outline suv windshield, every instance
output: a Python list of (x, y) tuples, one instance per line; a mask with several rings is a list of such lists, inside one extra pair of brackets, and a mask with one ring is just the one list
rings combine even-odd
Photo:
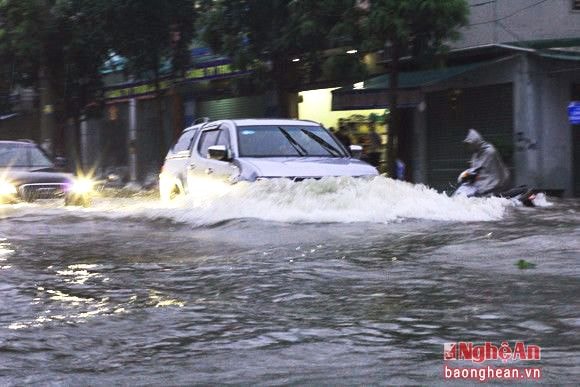
[(0, 167), (23, 167), (46, 168), (53, 167), (53, 164), (50, 160), (39, 148), (34, 145), (14, 143), (0, 143)]
[(270, 125), (257, 125), (255, 126), (241, 126), (237, 127), (239, 150), (239, 156), (246, 157), (347, 157), (347, 155), (342, 147), (327, 130), (320, 126), (304, 125), (286, 125), (282, 126)]

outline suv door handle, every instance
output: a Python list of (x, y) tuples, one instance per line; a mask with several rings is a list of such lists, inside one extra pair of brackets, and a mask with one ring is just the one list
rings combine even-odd
[(208, 168), (205, 170), (206, 174), (211, 174), (215, 171), (211, 168)]
[(192, 170), (196, 168), (196, 165), (194, 164), (189, 164), (188, 167), (189, 170)]

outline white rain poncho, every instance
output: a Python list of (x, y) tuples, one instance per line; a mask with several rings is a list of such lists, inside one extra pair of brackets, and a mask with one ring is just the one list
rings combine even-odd
[(508, 170), (503, 163), (499, 154), (493, 145), (485, 141), (479, 133), (473, 129), (469, 129), (468, 134), (464, 141), (472, 147), (475, 151), (470, 162), (472, 169), (479, 169), (478, 176), (474, 183), (478, 195), (482, 195), (500, 192), (508, 188), (508, 184), (510, 175)]

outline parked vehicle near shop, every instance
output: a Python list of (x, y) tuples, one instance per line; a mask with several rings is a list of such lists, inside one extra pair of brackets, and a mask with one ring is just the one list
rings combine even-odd
[(19, 141), (0, 141), (0, 203), (14, 203), (19, 201), (32, 202), (38, 199), (45, 199), (64, 198), (65, 205), (75, 205), (90, 206), (94, 183), (90, 178), (76, 177), (72, 174), (63, 172), (59, 166), (35, 143), (27, 140)]
[(237, 119), (202, 123), (186, 129), (168, 153), (160, 175), (160, 194), (162, 199), (169, 199), (176, 195), (192, 192), (210, 181), (222, 181), (231, 183), (276, 178), (287, 178), (297, 181), (327, 177), (349, 176), (354, 177), (377, 176), (378, 172), (374, 167), (358, 159), (362, 150), (361, 146), (353, 145), (348, 150), (326, 129), (319, 124), (311, 121), (284, 119)]

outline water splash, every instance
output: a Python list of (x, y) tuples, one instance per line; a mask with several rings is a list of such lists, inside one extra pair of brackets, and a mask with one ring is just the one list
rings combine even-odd
[[(307, 180), (300, 182), (293, 182), (287, 179), (274, 179), (233, 185), (216, 183), (204, 190), (193, 190), (192, 194), (168, 204), (153, 201), (144, 207), (143, 203), (110, 208), (118, 214), (134, 215), (171, 220), (197, 225), (208, 225), (234, 219), (253, 218), (270, 221), (315, 223), (322, 222), (336, 222), (341, 223), (364, 222), (386, 223), (406, 219), (420, 219), (450, 221), (489, 221), (501, 219), (511, 202), (505, 199), (493, 198), (482, 199), (459, 197), (453, 198), (422, 185), (416, 185), (379, 176), (371, 179), (339, 178), (326, 178), (319, 180)], [(91, 211), (100, 211), (98, 207)]]
[[(426, 186), (413, 184), (380, 176), (370, 179), (361, 179), (345, 177), (293, 182), (287, 179), (270, 179), (251, 183), (241, 182), (233, 185), (223, 182), (210, 181), (202, 187), (192, 187), (191, 194), (168, 203), (163, 203), (155, 198), (97, 198), (92, 208), (64, 207), (60, 204), (50, 207), (43, 207), (43, 215), (70, 216), (85, 218), (100, 217), (119, 220), (123, 218), (170, 221), (200, 226), (213, 225), (232, 220), (249, 218), (270, 221), (296, 223), (349, 223), (360, 222), (387, 223), (408, 219), (419, 219), (445, 221), (491, 221), (501, 219), (509, 207), (514, 206), (510, 200), (496, 198), (478, 198), (450, 197)], [(19, 210), (19, 216), (31, 212), (38, 216), (38, 207)]]
[(539, 193), (537, 194), (536, 194), (534, 200), (533, 198), (533, 202), (534, 206), (539, 207), (549, 207), (553, 206), (553, 203), (549, 202), (547, 199), (546, 195), (543, 193)]

